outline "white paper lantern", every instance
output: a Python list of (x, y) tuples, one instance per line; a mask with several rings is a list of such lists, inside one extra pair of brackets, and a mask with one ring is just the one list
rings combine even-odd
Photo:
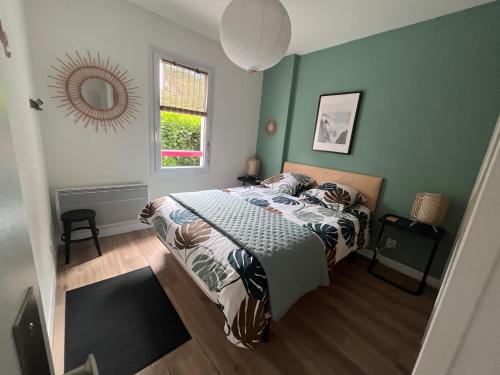
[(278, 63), (287, 52), (291, 36), (291, 26), (290, 19), (286, 10), (279, 0), (232, 0), (225, 10), (220, 23), (220, 36), (223, 49), (230, 60), (238, 66), (252, 73), (270, 68)]

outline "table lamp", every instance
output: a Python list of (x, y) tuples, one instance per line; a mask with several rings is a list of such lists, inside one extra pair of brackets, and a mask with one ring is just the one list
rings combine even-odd
[(246, 165), (245, 172), (247, 176), (256, 177), (258, 176), (260, 172), (260, 168), (261, 164), (260, 160), (255, 158), (250, 158), (252, 159), (247, 160)]
[(411, 215), (415, 222), (418, 222), (430, 225), (437, 231), (436, 227), (442, 223), (447, 211), (448, 205), (448, 200), (440, 193), (418, 192), (416, 195), (411, 211)]

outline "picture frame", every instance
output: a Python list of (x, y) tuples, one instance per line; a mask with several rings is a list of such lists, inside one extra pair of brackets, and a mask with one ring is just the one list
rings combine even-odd
[(352, 92), (346, 92), (320, 95), (317, 113), (315, 131), (313, 141), (313, 150), (331, 152), (345, 154), (350, 154), (359, 108), (363, 92), (361, 91), (354, 91)]

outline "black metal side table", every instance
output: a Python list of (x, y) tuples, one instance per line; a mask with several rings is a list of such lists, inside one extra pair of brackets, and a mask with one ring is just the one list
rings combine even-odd
[[(392, 214), (387, 214), (380, 218), (379, 221), (382, 225), (380, 229), (374, 253), (368, 269), (371, 274), (384, 281), (402, 290), (415, 295), (420, 295), (425, 287), (428, 274), (437, 249), (440, 241), (445, 233), (444, 229), (421, 223), (415, 222), (407, 218)], [(386, 225), (400, 229), (421, 237), (435, 240), (431, 251), (429, 255), (422, 279), (420, 280), (419, 285), (416, 290), (409, 289), (398, 284), (393, 281), (388, 279), (381, 275), (378, 274), (373, 270), (378, 261), (379, 250), (377, 249), (382, 239)]]
[(263, 181), (255, 177), (249, 176), (241, 176), (236, 178), (243, 183), (243, 186), (250, 185), (258, 185)]

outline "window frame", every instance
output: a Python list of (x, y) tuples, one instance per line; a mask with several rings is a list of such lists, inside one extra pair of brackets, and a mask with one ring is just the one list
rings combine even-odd
[[(177, 56), (174, 54), (151, 47), (151, 51), (150, 55), (151, 61), (151, 70), (150, 74), (152, 93), (150, 122), (151, 138), (151, 170), (152, 174), (166, 174), (175, 175), (208, 173), (210, 164), (211, 149), (212, 113), (214, 69), (210, 67), (192, 60)], [(162, 59), (170, 61), (175, 61), (183, 65), (200, 69), (208, 73), (207, 100), (207, 115), (205, 119), (205, 125), (204, 134), (200, 134), (203, 145), (205, 160), (202, 166), (161, 167), (161, 121), (160, 98), (160, 62)]]

